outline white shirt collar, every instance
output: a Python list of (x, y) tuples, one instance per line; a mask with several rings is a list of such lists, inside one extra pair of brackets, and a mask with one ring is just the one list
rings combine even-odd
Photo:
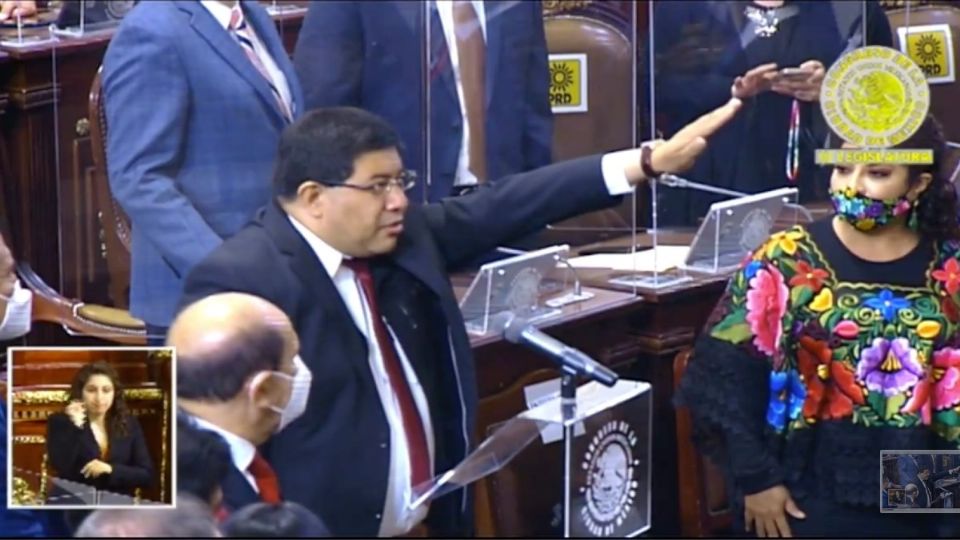
[(198, 417), (192, 416), (199, 428), (214, 432), (220, 435), (227, 443), (230, 449), (232, 461), (235, 467), (242, 472), (247, 471), (255, 456), (256, 452), (256, 448), (254, 444), (249, 441), (210, 422)]
[[(206, 8), (217, 21), (224, 29), (228, 29), (231, 18), (232, 8), (227, 6), (216, 0), (201, 0), (201, 5)], [(239, 5), (238, 1), (235, 5)]]
[(317, 256), (329, 276), (333, 279), (340, 268), (345, 257), (343, 254), (328, 244), (320, 238), (292, 216), (288, 214), (288, 219), (294, 227), (303, 237)]

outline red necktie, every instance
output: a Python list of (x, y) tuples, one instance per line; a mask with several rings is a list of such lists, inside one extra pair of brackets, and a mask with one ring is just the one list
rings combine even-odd
[(366, 261), (358, 259), (344, 260), (342, 264), (353, 270), (366, 298), (370, 311), (376, 339), (390, 383), (397, 398), (409, 451), (412, 487), (430, 480), (430, 462), (428, 446), (422, 420), (416, 405), (407, 379), (389, 333), (377, 307), (373, 279)]
[(248, 467), (248, 470), (253, 477), (258, 489), (261, 500), (268, 503), (280, 503), (281, 499), (278, 479), (274, 471), (267, 461), (258, 453), (256, 453), (253, 460)]
[(266, 80), (269, 87), (283, 115), (288, 122), (292, 122), (292, 113), (276, 87), (266, 67), (257, 54), (254, 46), (250, 28), (247, 24), (243, 15), (242, 10), (238, 4), (231, 10), (231, 19), (229, 25), (229, 31), (239, 43), (250, 61), (258, 71)]

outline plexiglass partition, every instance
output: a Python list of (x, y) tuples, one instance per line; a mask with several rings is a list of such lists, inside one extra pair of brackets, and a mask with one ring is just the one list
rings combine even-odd
[[(707, 149), (687, 172), (667, 177), (650, 187), (652, 203), (644, 225), (653, 229), (657, 249), (686, 260), (660, 278), (664, 285), (695, 279), (704, 271), (710, 274), (734, 267), (747, 252), (760, 246), (770, 233), (829, 214), (827, 191), (831, 169), (814, 164), (814, 151), (827, 145), (829, 130), (819, 106), (820, 81), (836, 60), (846, 52), (870, 44), (892, 45), (890, 28), (879, 3), (857, 1), (653, 1), (651, 8), (650, 92), (654, 135), (668, 138), (701, 115), (736, 96), (744, 102), (736, 117), (710, 137)], [(738, 211), (751, 218), (747, 223), (733, 220)], [(762, 198), (783, 208), (763, 207)], [(741, 231), (735, 235), (721, 223)]]

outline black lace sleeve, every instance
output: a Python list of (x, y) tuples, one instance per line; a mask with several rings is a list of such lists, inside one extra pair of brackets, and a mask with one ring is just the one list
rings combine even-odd
[(677, 405), (687, 407), (692, 419), (694, 443), (700, 452), (726, 471), (732, 477), (738, 488), (747, 494), (758, 492), (783, 482), (784, 478), (778, 461), (766, 440), (765, 420), (769, 396), (769, 365), (728, 342), (705, 335), (699, 339), (678, 390), (675, 400)]

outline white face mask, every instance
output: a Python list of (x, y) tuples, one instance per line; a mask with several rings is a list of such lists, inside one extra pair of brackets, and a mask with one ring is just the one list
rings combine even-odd
[(283, 408), (273, 405), (268, 406), (274, 411), (281, 415), (280, 422), (275, 431), (279, 432), (303, 414), (306, 408), (312, 379), (312, 374), (298, 354), (292, 359), (296, 370), (293, 376), (282, 372), (274, 371), (258, 373), (251, 385), (251, 393), (260, 378), (272, 375), (281, 377), (291, 381), (291, 393), (288, 401)]
[(13, 295), (7, 300), (6, 313), (0, 312), (0, 341), (8, 340), (17, 338), (27, 334), (31, 328), (31, 315), (32, 291), (20, 287), (19, 283), (15, 283)]

